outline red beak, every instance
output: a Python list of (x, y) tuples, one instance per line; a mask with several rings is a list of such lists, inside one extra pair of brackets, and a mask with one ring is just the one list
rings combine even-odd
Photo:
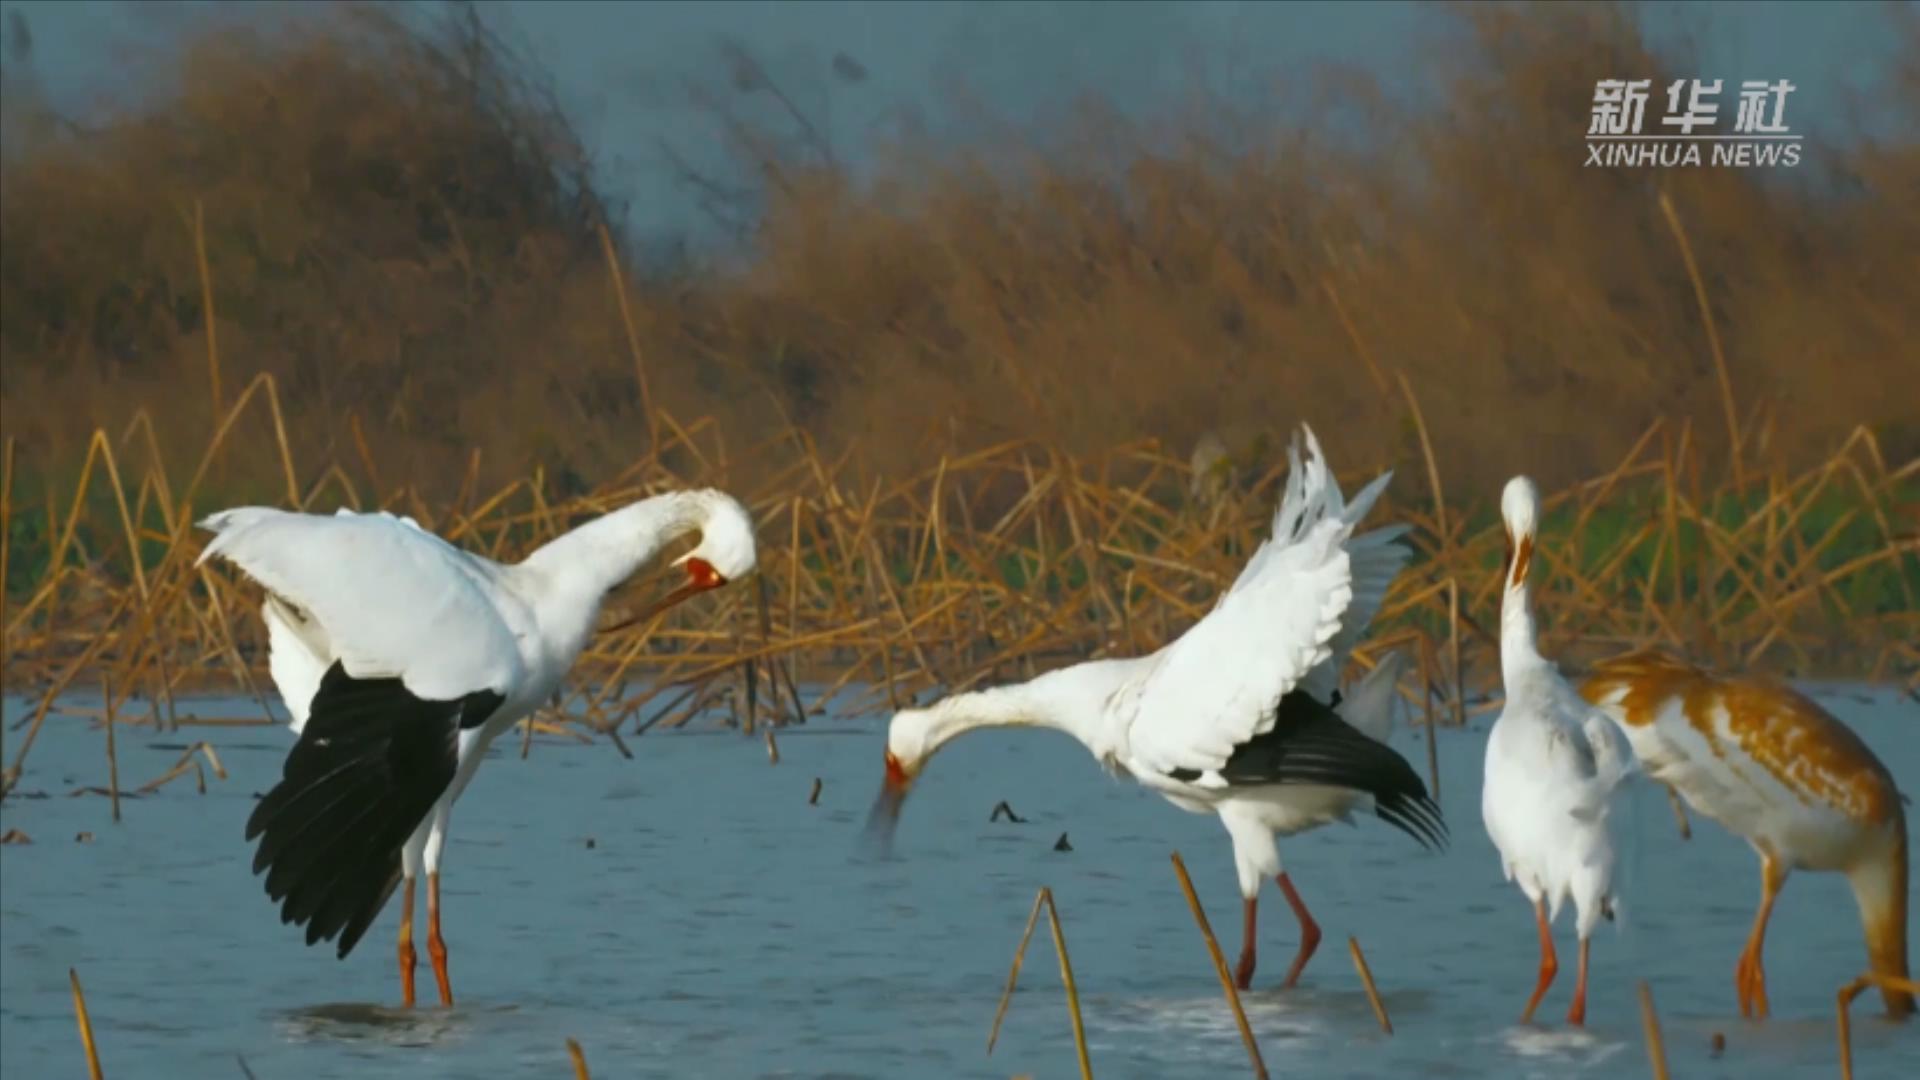
[(612, 626), (604, 628), (602, 632), (607, 632), (649, 620), (697, 594), (715, 589), (728, 583), (728, 579), (723, 576), (707, 561), (697, 558), (689, 558), (682, 564), (688, 576), (688, 581), (665, 594), (639, 612)]
[(883, 854), (890, 850), (892, 838), (906, 797), (911, 787), (912, 779), (898, 759), (889, 750), (885, 758), (885, 774), (882, 786), (870, 811), (867, 826), (867, 834)]

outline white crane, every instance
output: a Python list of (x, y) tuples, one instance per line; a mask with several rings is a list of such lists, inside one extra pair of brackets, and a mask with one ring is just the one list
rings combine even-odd
[(909, 788), (935, 753), (958, 735), (986, 726), (1041, 726), (1072, 734), (1110, 771), (1125, 773), (1186, 811), (1217, 814), (1231, 837), (1244, 904), (1245, 937), (1236, 978), (1246, 988), (1254, 972), (1257, 896), (1263, 881), (1274, 876), (1301, 923), (1301, 946), (1285, 983), (1292, 986), (1319, 941), (1319, 930), (1281, 866), (1274, 838), (1341, 820), (1367, 808), (1429, 847), (1444, 844), (1445, 822), (1415, 770), (1387, 744), (1396, 660), (1384, 663), (1343, 701), (1339, 693), (1338, 674), (1409, 555), (1397, 526), (1351, 536), (1392, 475), (1381, 475), (1346, 505), (1311, 431), (1305, 429), (1305, 464), (1294, 439), (1287, 488), (1267, 539), (1213, 609), (1177, 640), (1147, 657), (1086, 662), (1019, 684), (950, 696), (926, 708), (902, 710), (890, 722), (885, 758), (885, 780), (870, 820), (879, 837), (889, 838)]
[(1567, 1021), (1584, 1025), (1590, 937), (1600, 918), (1613, 919), (1614, 848), (1610, 832), (1609, 812), (1612, 795), (1627, 772), (1627, 755), (1606, 719), (1586, 704), (1538, 649), (1527, 581), (1535, 545), (1540, 502), (1533, 482), (1516, 476), (1505, 487), (1501, 503), (1507, 538), (1501, 618), (1500, 650), (1505, 704), (1488, 737), (1482, 798), (1483, 822), (1502, 860), (1503, 870), (1534, 906), (1541, 952), (1537, 983), (1521, 1018), (1528, 1023), (1559, 970), (1550, 926), (1569, 898), (1577, 907), (1578, 969), (1576, 986)]
[(1694, 809), (1748, 840), (1760, 858), (1762, 891), (1759, 909), (1734, 974), (1740, 1014), (1764, 1020), (1769, 1010), (1761, 955), (1768, 920), (1777, 895), (1793, 869), (1836, 872), (1846, 875), (1860, 912), (1870, 968), (1891, 1017), (1913, 1014), (1915, 987), (1908, 974), (1908, 836), (1902, 797), (1890, 772), (1855, 732), (1803, 694), (1768, 680), (1717, 675), (1660, 651), (1643, 650), (1596, 665), (1580, 691), (1620, 726), (1645, 774), (1677, 791)]
[(338, 937), (337, 956), (346, 958), (400, 882), (405, 884), (398, 950), (404, 1004), (414, 1003), (412, 923), (415, 879), (424, 867), (427, 880), (428, 948), (443, 1006), (453, 1004), (440, 917), (438, 869), (451, 809), (495, 737), (554, 696), (593, 631), (602, 600), (679, 537), (698, 532), (698, 545), (676, 561), (686, 580), (648, 609), (647, 616), (750, 573), (756, 567), (752, 523), (744, 507), (723, 492), (704, 490), (664, 494), (637, 502), (559, 536), (517, 564), (503, 565), (457, 548), (412, 522), (386, 513), (317, 515), (250, 506), (213, 514), (199, 524), (216, 534), (198, 559), (225, 558), (265, 588), (271, 673), (299, 735), (278, 783), (254, 809), (245, 836), (260, 839), (253, 866), (287, 923), (304, 924), (308, 945)]

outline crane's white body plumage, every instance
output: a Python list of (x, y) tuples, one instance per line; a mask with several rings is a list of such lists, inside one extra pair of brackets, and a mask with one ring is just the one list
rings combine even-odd
[[(397, 679), (406, 694), (426, 704), (473, 699), (499, 703), (474, 724), (462, 718), (451, 738), (455, 764), (449, 780), (399, 851), (403, 879), (437, 872), (450, 812), (494, 738), (553, 697), (593, 631), (603, 598), (683, 534), (700, 533), (700, 545), (679, 560), (694, 580), (676, 598), (743, 576), (755, 568), (751, 521), (743, 507), (720, 491), (692, 491), (656, 496), (601, 517), (552, 541), (518, 564), (502, 564), (462, 550), (404, 518), (382, 512), (318, 515), (247, 506), (210, 515), (200, 524), (215, 534), (199, 558), (230, 561), (267, 591), (262, 613), (268, 632), (270, 673), (291, 718), (291, 728), (305, 741), (323, 683), (336, 666), (347, 683)], [(350, 930), (342, 945), (343, 956), (359, 933)]]
[[(1537, 494), (1530, 480), (1520, 476), (1509, 483), (1501, 500), (1510, 546), (1503, 599), (1500, 646), (1505, 704), (1487, 739), (1482, 796), (1483, 822), (1501, 858), (1503, 872), (1538, 910), (1544, 905), (1543, 939), (1564, 904), (1571, 901), (1577, 910), (1577, 934), (1584, 947), (1601, 918), (1613, 916), (1615, 853), (1608, 810), (1615, 790), (1627, 773), (1629, 759), (1610, 723), (1575, 692), (1552, 663), (1538, 652), (1527, 582), (1539, 514)], [(1583, 964), (1574, 1020), (1583, 1019), (1585, 977)], [(1551, 978), (1551, 961), (1546, 961), (1541, 988), (1527, 1011), (1528, 1017)]]
[[(1386, 744), (1399, 657), (1384, 663), (1343, 701), (1338, 698), (1339, 674), (1408, 557), (1399, 525), (1353, 537), (1355, 527), (1377, 501), (1392, 474), (1383, 474), (1346, 503), (1311, 431), (1305, 430), (1306, 456), (1294, 442), (1287, 485), (1268, 537), (1209, 613), (1176, 640), (1147, 657), (1094, 661), (1059, 670), (1022, 684), (957, 695), (895, 716), (889, 730), (888, 774), (900, 793), (933, 753), (957, 734), (983, 726), (1041, 725), (1071, 733), (1108, 769), (1125, 773), (1185, 811), (1217, 814), (1233, 841), (1236, 866), (1249, 911), (1263, 880), (1281, 873), (1275, 837), (1350, 818), (1354, 810), (1372, 808), (1425, 843), (1439, 840), (1445, 828), (1417, 775)], [(1301, 751), (1294, 731), (1317, 743)]]
[(1503, 873), (1531, 900), (1546, 903), (1550, 922), (1569, 900), (1577, 908), (1577, 934), (1587, 939), (1611, 902), (1615, 854), (1606, 811), (1621, 768), (1607, 731), (1579, 701), (1556, 670), (1531, 670), (1505, 681), (1506, 703), (1487, 740), (1482, 808), (1487, 830), (1501, 856)]

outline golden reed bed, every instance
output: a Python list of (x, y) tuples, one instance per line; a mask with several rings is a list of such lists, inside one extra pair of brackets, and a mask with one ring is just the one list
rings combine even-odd
[[(1101, 654), (1151, 651), (1200, 616), (1264, 533), (1285, 459), (1213, 501), (1190, 497), (1188, 465), (1146, 443), (1079, 460), (1027, 441), (989, 447), (892, 484), (856, 481), (848, 459), (824, 460), (803, 431), (791, 430), (737, 453), (787, 463), (754, 490), (737, 491), (756, 516), (761, 547), (758, 587), (731, 591), (650, 625), (625, 626), (618, 596), (553, 722), (601, 732), (683, 723), (705, 708), (723, 707), (748, 730), (827, 710), (849, 714), (889, 707), (936, 687), (957, 688)], [(272, 377), (259, 376), (234, 401), (190, 477), (166, 474), (149, 416), (93, 437), (75, 490), (28, 501), (15, 488), (15, 444), (6, 442), (0, 518), (0, 576), (27, 557), (45, 566), (5, 609), (6, 690), (37, 697), (34, 731), (62, 692), (103, 690), (121, 723), (173, 725), (186, 719), (174, 696), (193, 688), (266, 697), (264, 636), (253, 591), (218, 567), (195, 567), (208, 481), (232, 455), (277, 456), (285, 506), (388, 508), (490, 557), (511, 560), (582, 518), (658, 490), (713, 483), (727, 471), (727, 445), (714, 423), (659, 416), (659, 448), (583, 497), (551, 503), (540, 474), (489, 492), (469, 480), (451, 501), (430, 502), (408, 485), (370, 492), (342, 466), (293, 460)], [(1648, 429), (1617, 468), (1547, 498), (1542, 599), (1550, 650), (1570, 660), (1660, 642), (1712, 663), (1920, 685), (1920, 537), (1916, 537), (1920, 461), (1887, 463), (1869, 431), (1857, 430), (1832, 457), (1798, 472), (1710, 479), (1694, 431), (1662, 422)], [(1468, 701), (1498, 691), (1494, 627), (1502, 533), (1490, 513), (1407, 501), (1421, 478), (1402, 474), (1376, 518), (1412, 522), (1417, 558), (1389, 598), (1365, 657), (1394, 646), (1416, 650), (1427, 718), (1460, 724)], [(14, 550), (19, 516), (40, 514), (49, 551)], [(270, 445), (239, 445), (251, 415)], [(15, 747), (7, 778), (15, 779), (32, 737)], [(1427, 490), (1439, 489), (1439, 470), (1427, 452)], [(692, 462), (676, 474), (663, 460)]]

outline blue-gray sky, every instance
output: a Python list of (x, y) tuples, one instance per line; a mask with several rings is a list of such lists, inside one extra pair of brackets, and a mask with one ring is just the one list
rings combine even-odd
[[(600, 162), (608, 189), (631, 199), (634, 224), (646, 229), (685, 217), (685, 201), (663, 180), (654, 146), (661, 135), (698, 152), (705, 120), (689, 113), (679, 86), (684, 77), (713, 74), (716, 40), (732, 36), (759, 54), (811, 112), (826, 116), (837, 151), (857, 161), (864, 146), (905, 114), (944, 119), (960, 84), (995, 118), (1017, 123), (1082, 91), (1143, 113), (1176, 104), (1199, 77), (1213, 91), (1235, 97), (1256, 92), (1266, 77), (1336, 60), (1371, 70), (1399, 95), (1419, 94), (1423, 21), (1437, 17), (1431, 9), (1408, 3), (1273, 3), (1244, 0), (1134, 0), (1130, 2), (867, 2), (856, 0), (619, 3), (600, 0), (482, 0), (482, 12), (527, 45), (553, 76), (567, 109)], [(1654, 3), (1641, 16), (1656, 47), (1697, 46), (1704, 77), (1793, 79), (1795, 128), (1835, 138), (1850, 121), (1850, 105), (1884, 70), (1893, 52), (1879, 4), (1808, 3)], [(291, 5), (172, 0), (164, 5), (107, 0), (5, 0), (0, 7), (23, 14), (32, 31), (35, 74), (55, 103), (77, 113), (135, 92), (168, 62), (187, 28), (206, 17), (271, 20)], [(868, 76), (857, 85), (831, 78), (829, 65), (838, 52), (857, 60)]]

